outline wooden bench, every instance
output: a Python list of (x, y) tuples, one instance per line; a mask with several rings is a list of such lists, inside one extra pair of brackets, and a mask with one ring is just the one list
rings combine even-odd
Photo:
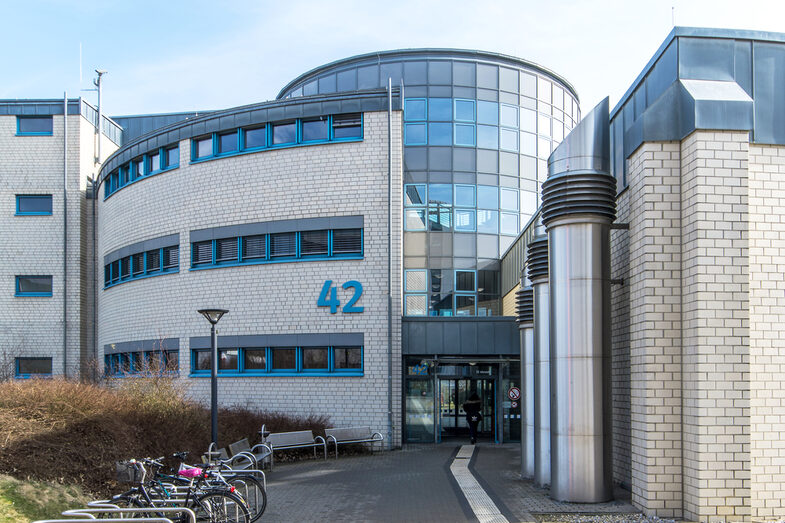
[(373, 453), (374, 443), (381, 442), (385, 439), (382, 434), (378, 432), (373, 432), (370, 427), (351, 427), (349, 428), (335, 428), (325, 429), (326, 438), (328, 443), (332, 442), (335, 447), (335, 455), (337, 460), (338, 454), (338, 445), (342, 444), (371, 443), (371, 450)]
[(278, 433), (266, 433), (263, 426), (261, 433), (263, 434), (263, 445), (267, 446), (271, 452), (270, 457), (271, 471), (274, 463), (273, 455), (275, 451), (290, 450), (295, 449), (312, 447), (314, 450), (314, 457), (316, 457), (317, 448), (322, 447), (325, 461), (327, 458), (326, 440), (320, 436), (315, 436), (311, 430), (298, 431)]

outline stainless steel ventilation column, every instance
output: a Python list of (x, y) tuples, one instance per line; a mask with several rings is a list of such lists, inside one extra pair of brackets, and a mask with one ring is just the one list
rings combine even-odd
[(533, 290), (534, 350), (534, 450), (535, 454), (534, 475), (534, 484), (543, 488), (550, 484), (551, 473), (550, 408), (551, 395), (550, 386), (550, 344), (548, 268), (548, 238), (543, 234), (538, 236), (529, 244), (527, 263), (529, 280), (531, 281)]
[(612, 499), (610, 449), (610, 225), (615, 219), (616, 183), (610, 174), (609, 127), (608, 101), (607, 97), (586, 117), (556, 149), (549, 159), (549, 175), (542, 188), (542, 219), (548, 234), (549, 250), (551, 361), (551, 496), (557, 500), (575, 502), (602, 502)]
[(534, 464), (535, 460), (534, 451), (534, 348), (533, 331), (533, 292), (531, 287), (523, 287), (527, 282), (522, 274), (521, 287), (516, 293), (516, 304), (520, 334), (521, 358), (521, 371), (523, 422), (521, 444), (521, 455), (522, 465), (521, 474), (523, 478), (532, 478), (534, 474)]

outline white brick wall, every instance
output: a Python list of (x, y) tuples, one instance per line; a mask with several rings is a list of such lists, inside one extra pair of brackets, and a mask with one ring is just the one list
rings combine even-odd
[[(368, 425), (386, 432), (388, 387), (387, 324), (387, 112), (365, 113), (363, 142), (307, 146), (248, 154), (190, 165), (190, 141), (180, 142), (180, 168), (125, 187), (99, 205), (99, 261), (110, 251), (135, 242), (174, 233), (180, 233), (180, 272), (121, 284), (99, 292), (99, 345), (142, 339), (180, 338), (181, 376), (188, 376), (190, 361), (188, 337), (209, 335), (209, 325), (195, 310), (208, 306), (226, 308), (231, 312), (217, 325), (222, 335), (352, 332), (365, 332), (364, 377), (262, 377), (220, 378), (220, 402), (299, 414), (327, 414), (335, 425)], [(203, 228), (286, 219), (350, 215), (364, 215), (364, 260), (353, 260), (285, 263), (190, 271), (190, 231)], [(352, 279), (363, 283), (362, 314), (330, 314), (329, 309), (315, 305), (325, 279), (339, 284)], [(393, 409), (395, 420), (395, 445), (400, 443), (401, 396), (400, 369), (401, 298), (393, 295)], [(399, 294), (401, 266), (401, 190), (393, 190), (393, 290)], [(400, 113), (394, 113), (392, 187), (402, 186)], [(193, 397), (204, 400), (209, 397), (209, 379), (196, 378), (185, 380)], [(337, 290), (342, 303), (349, 299), (349, 291)]]

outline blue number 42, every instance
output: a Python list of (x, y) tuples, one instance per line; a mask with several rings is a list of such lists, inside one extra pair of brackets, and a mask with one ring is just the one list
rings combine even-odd
[[(337, 288), (332, 286), (332, 280), (326, 280), (323, 286), (321, 292), (317, 301), (317, 305), (321, 307), (330, 307), (331, 314), (335, 314), (340, 306), (340, 302), (337, 297)], [(363, 289), (362, 284), (357, 281), (353, 280), (345, 282), (342, 286), (343, 289), (354, 288), (354, 294), (347, 304), (342, 309), (342, 313), (363, 313), (364, 307), (355, 305), (362, 295)]]

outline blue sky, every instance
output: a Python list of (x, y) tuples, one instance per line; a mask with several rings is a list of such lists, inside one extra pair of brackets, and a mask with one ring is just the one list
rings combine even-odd
[[(104, 79), (104, 107), (107, 114), (114, 115), (218, 109), (272, 99), (287, 82), (307, 70), (330, 61), (372, 51), (413, 47), (448, 47), (480, 49), (518, 56), (538, 63), (564, 76), (578, 91), (584, 113), (608, 94), (614, 105), (670, 31), (673, 19), (677, 25), (737, 28), (785, 32), (785, 2), (778, 0), (601, 0), (412, 1), (294, 0), (286, 2), (258, 1), (146, 0), (118, 1), (4, 0), (1, 4), (4, 22), (0, 43), (6, 51), (0, 73), (0, 98), (60, 98), (67, 89), (69, 97), (82, 96), (94, 102), (96, 93), (80, 90), (91, 88), (96, 67), (110, 72)], [(80, 43), (82, 50), (82, 82), (80, 78)]]

